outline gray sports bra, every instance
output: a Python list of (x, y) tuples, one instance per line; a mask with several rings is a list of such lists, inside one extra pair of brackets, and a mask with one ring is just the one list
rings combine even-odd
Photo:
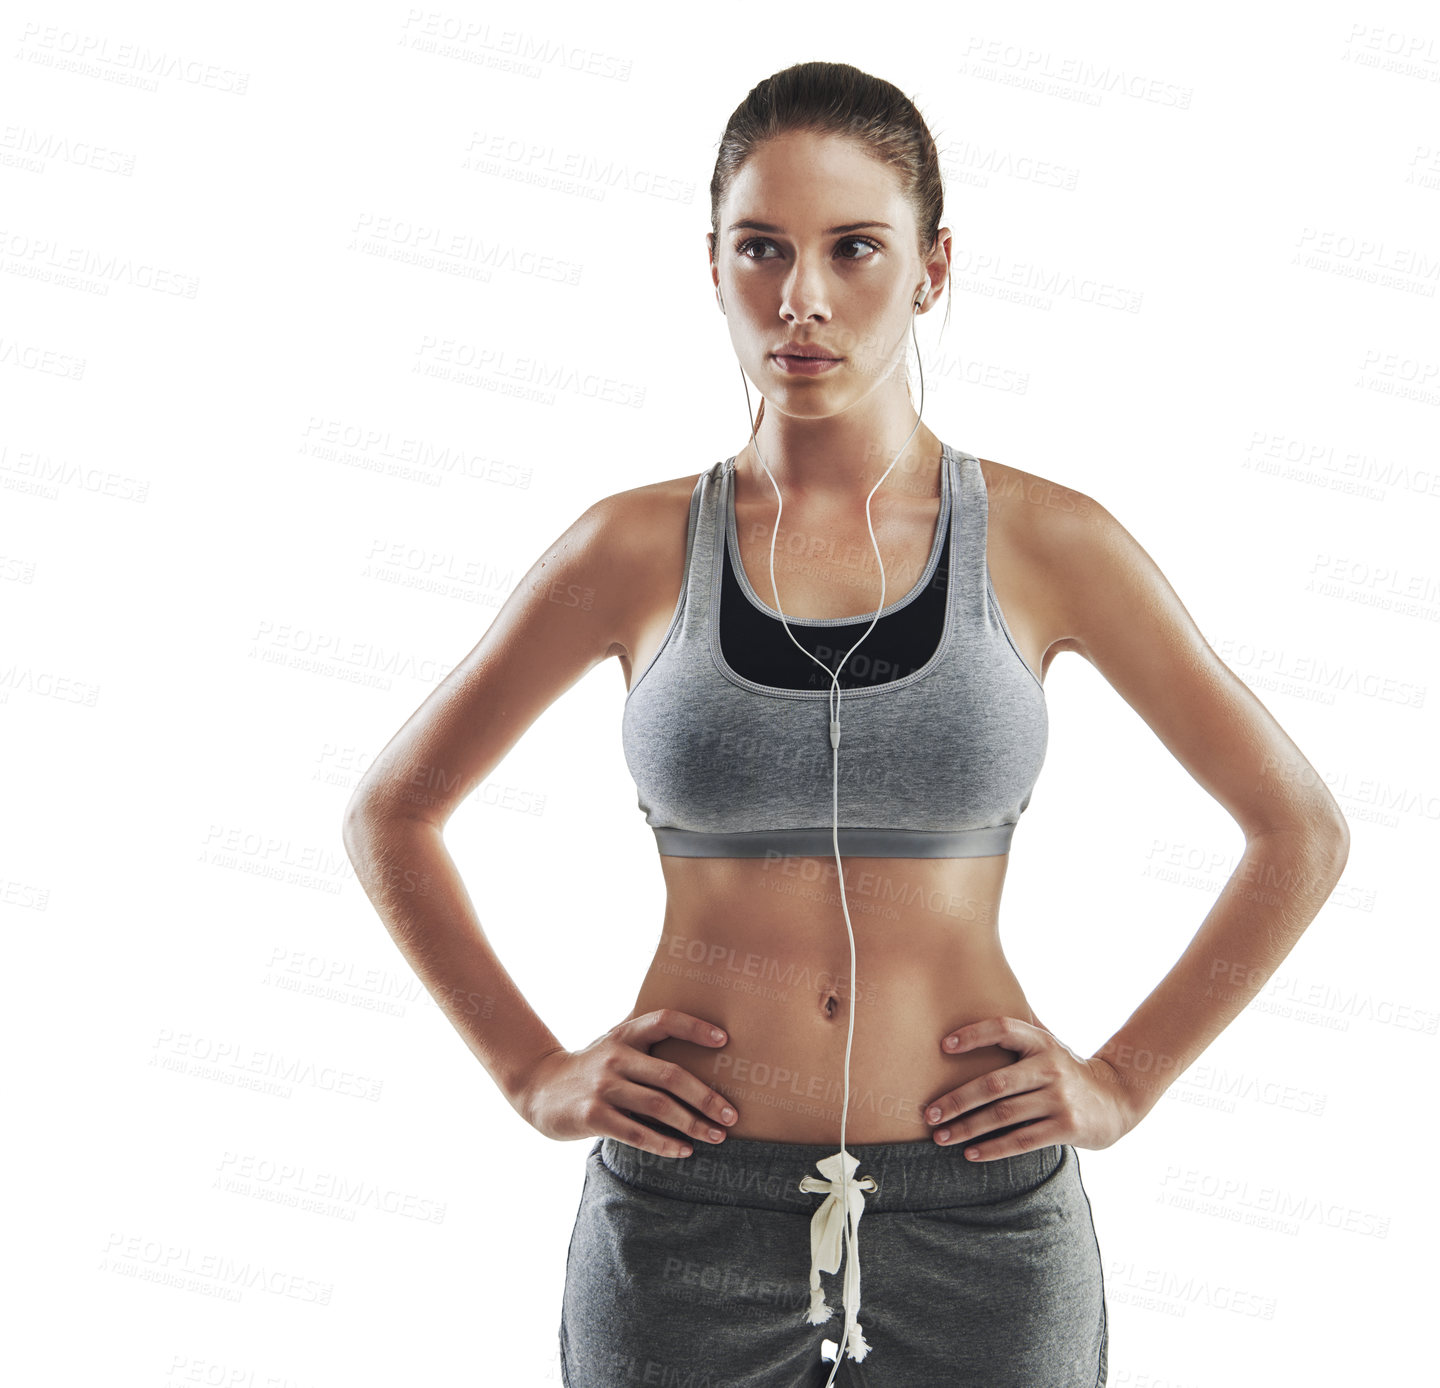
[[(997, 603), (986, 563), (987, 495), (979, 459), (942, 443), (942, 504), (928, 565), (914, 589), (887, 606), (852, 660), (857, 666), (893, 614), (898, 620), (931, 589), (942, 552), (949, 555), (941, 628), (917, 667), (883, 682), (840, 684), (839, 847), (842, 855), (905, 858), (977, 857), (1005, 853), (1043, 765), (1049, 727), (1042, 684), (1018, 652)], [(741, 858), (831, 855), (834, 782), (829, 727), (830, 679), (790, 645), (791, 653), (815, 675), (806, 689), (761, 683), (735, 671), (721, 639), (721, 599), (750, 601), (790, 646), (777, 617), (755, 595), (739, 561), (733, 511), (733, 456), (700, 475), (691, 496), (683, 586), (661, 647), (632, 683), (622, 718), (623, 752), (662, 856)], [(849, 636), (833, 648), (847, 651), (875, 615), (873, 610), (852, 618), (788, 622), (803, 645), (802, 632)]]

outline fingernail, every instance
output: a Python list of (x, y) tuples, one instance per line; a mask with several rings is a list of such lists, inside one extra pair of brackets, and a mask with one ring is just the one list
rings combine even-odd
[(725, 1038), (724, 1032), (718, 1029), (712, 1029), (712, 1039), (718, 1042), (724, 1040)]
[(932, 1107), (927, 1111), (927, 1116), (932, 1122), (939, 1121), (942, 1115), (941, 1110), (937, 1107)]
[(710, 1139), (715, 1142), (721, 1141), (724, 1137), (723, 1130), (712, 1128), (709, 1132)]
[(951, 1131), (948, 1129), (939, 1130), (938, 1136), (938, 1140), (942, 1142), (949, 1142), (951, 1135)]
[(735, 1111), (727, 1107), (722, 1112), (722, 1119), (726, 1122), (733, 1122), (736, 1117)]

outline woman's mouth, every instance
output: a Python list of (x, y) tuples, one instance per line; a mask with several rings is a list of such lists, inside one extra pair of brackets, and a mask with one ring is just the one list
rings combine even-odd
[(818, 376), (838, 367), (844, 358), (795, 355), (775, 353), (772, 357), (782, 371), (791, 374), (810, 376)]

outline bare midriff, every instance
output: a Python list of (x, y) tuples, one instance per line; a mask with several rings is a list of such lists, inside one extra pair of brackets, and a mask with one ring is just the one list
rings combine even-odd
[[(845, 892), (855, 943), (854, 980), (834, 856), (760, 859), (660, 857), (669, 895), (662, 935), (630, 1016), (672, 1007), (724, 1028), (728, 1042), (713, 1048), (670, 1037), (651, 1046), (649, 1054), (678, 1063), (731, 1101), (739, 1116), (727, 1134), (761, 1140), (839, 1144), (851, 999), (855, 1006), (845, 1144), (934, 1139), (923, 1110), (946, 1091), (1017, 1059), (1017, 1053), (991, 1044), (949, 1056), (941, 1040), (958, 1027), (996, 1015), (1036, 1020), (999, 944), (998, 909), (1008, 858), (913, 859), (849, 857), (842, 854)], [(681, 1133), (700, 1151), (708, 1144)]]

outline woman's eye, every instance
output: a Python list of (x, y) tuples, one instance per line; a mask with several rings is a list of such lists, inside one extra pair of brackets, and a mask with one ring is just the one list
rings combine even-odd
[[(751, 254), (752, 250), (768, 248), (774, 249), (774, 243), (767, 238), (749, 238), (736, 247), (737, 254), (749, 258), (758, 260), (771, 258), (765, 255)], [(865, 237), (853, 236), (844, 238), (836, 244), (838, 249), (850, 246), (867, 247), (870, 253), (877, 252), (882, 248), (877, 243)], [(869, 254), (840, 254), (841, 259), (857, 260), (869, 258)]]

